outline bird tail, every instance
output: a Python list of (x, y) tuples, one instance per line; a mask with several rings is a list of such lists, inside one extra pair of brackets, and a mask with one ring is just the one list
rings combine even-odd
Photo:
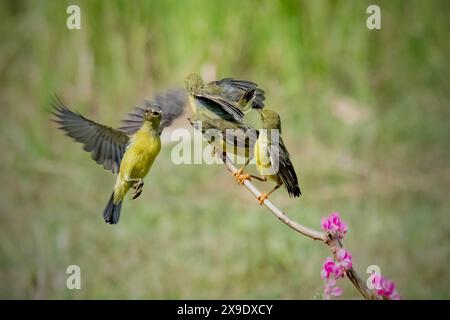
[(103, 213), (103, 217), (106, 223), (113, 224), (117, 224), (119, 220), (122, 205), (122, 201), (121, 201), (117, 204), (114, 203), (114, 192), (113, 192), (109, 200)]

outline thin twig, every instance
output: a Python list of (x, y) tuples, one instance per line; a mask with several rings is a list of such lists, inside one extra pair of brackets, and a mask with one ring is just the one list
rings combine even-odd
[[(269, 199), (265, 199), (263, 203), (266, 208), (280, 220), (294, 230), (301, 234), (314, 240), (320, 240), (330, 248), (331, 252), (335, 255), (338, 249), (343, 247), (342, 242), (335, 238), (330, 234), (311, 229), (290, 219), (285, 213), (272, 203)], [(348, 278), (365, 299), (374, 300), (379, 299), (375, 292), (369, 289), (356, 271), (355, 271), (353, 267), (346, 272)], [(238, 170), (227, 155), (218, 150), (217, 154), (222, 160), (229, 171), (233, 174), (238, 171)], [(262, 194), (251, 182), (249, 179), (244, 181), (243, 185), (257, 198)]]

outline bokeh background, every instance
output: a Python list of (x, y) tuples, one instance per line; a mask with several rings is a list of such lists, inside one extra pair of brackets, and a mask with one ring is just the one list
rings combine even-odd
[[(356, 269), (364, 276), (368, 265), (379, 265), (383, 275), (395, 280), (403, 298), (450, 298), (450, 223), (449, 66), (450, 3), (446, 1), (110, 1), (0, 1), (0, 147), (0, 297), (41, 299), (120, 298), (226, 298), (319, 299), (323, 286), (320, 276), (321, 264), (329, 253), (326, 247), (294, 233), (257, 204), (256, 200), (235, 183), (223, 166), (191, 165), (176, 166), (170, 161), (171, 145), (167, 142), (147, 179), (143, 194), (137, 201), (125, 201), (120, 225), (106, 225), (100, 216), (112, 189), (114, 177), (92, 161), (89, 155), (59, 131), (48, 115), (50, 93), (58, 93), (73, 108), (95, 120), (115, 126), (134, 105), (169, 87), (182, 85), (187, 73), (198, 72), (209, 80), (230, 76), (253, 80), (266, 90), (267, 105), (281, 113), (284, 139), (292, 155), (305, 196), (292, 200), (281, 190), (271, 198), (295, 220), (319, 229), (321, 218), (336, 210), (350, 224), (345, 243), (353, 253)], [(82, 267), (82, 290), (66, 290), (66, 268), (73, 263)], [(381, 6), (382, 30), (366, 29), (366, 8), (370, 3)], [(81, 7), (82, 30), (66, 29), (67, 5), (76, 3)], [(343, 298), (361, 298), (348, 281), (341, 281), (345, 291)], [(186, 126), (187, 113), (176, 125)]]

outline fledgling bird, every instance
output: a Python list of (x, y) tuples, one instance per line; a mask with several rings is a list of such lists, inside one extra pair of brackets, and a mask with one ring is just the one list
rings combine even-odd
[(199, 124), (201, 124), (202, 135), (215, 148), (224, 152), (230, 152), (236, 155), (240, 155), (250, 159), (253, 155), (253, 149), (258, 136), (258, 130), (247, 124), (242, 122), (233, 122), (218, 118), (212, 118), (207, 115), (199, 113), (191, 117), (189, 120), (191, 124), (196, 130), (200, 129)]
[[(275, 112), (271, 110), (266, 109), (261, 112), (262, 130), (257, 130), (250, 126), (244, 123), (237, 123), (217, 118), (211, 118), (203, 114), (194, 115), (189, 120), (196, 129), (197, 122), (201, 122), (201, 127), (202, 133), (208, 142), (220, 150), (236, 154), (240, 151), (244, 151), (247, 158), (245, 165), (234, 174), (236, 179), (239, 184), (243, 184), (245, 180), (254, 178), (263, 181), (271, 180), (276, 182), (276, 186), (267, 194), (262, 194), (258, 199), (261, 205), (266, 198), (283, 184), (291, 197), (299, 197), (301, 193), (296, 173), (290, 160), (290, 156), (281, 137), (281, 124), (279, 115)], [(256, 168), (262, 177), (243, 173), (252, 156), (256, 161)], [(273, 138), (271, 129), (278, 130), (278, 136)]]
[[(259, 135), (254, 148), (254, 155), (256, 162), (256, 167), (258, 171), (264, 178), (273, 180), (276, 182), (276, 186), (269, 192), (267, 194), (263, 193), (258, 199), (261, 205), (266, 198), (283, 184), (290, 197), (299, 197), (301, 193), (297, 176), (292, 163), (290, 159), (290, 155), (285, 145), (281, 136), (281, 120), (279, 114), (274, 111), (266, 109), (261, 112), (262, 129), (265, 129), (265, 133)], [(274, 145), (272, 139), (273, 130), (278, 130), (278, 141), (277, 145)], [(273, 173), (267, 170), (271, 166), (279, 167), (277, 168), (277, 172)], [(276, 165), (276, 161), (278, 161), (278, 165)]]
[(177, 89), (156, 97), (154, 101), (145, 101), (144, 105), (136, 107), (123, 122), (122, 128), (115, 129), (92, 121), (79, 114), (72, 111), (59, 99), (55, 98), (53, 102), (53, 113), (57, 118), (53, 120), (61, 125), (60, 129), (64, 130), (68, 136), (72, 137), (76, 141), (82, 143), (85, 151), (91, 152), (92, 159), (114, 173), (118, 173), (112, 194), (104, 210), (103, 215), (105, 222), (112, 224), (118, 223), (123, 200), (130, 188), (134, 189), (131, 199), (135, 199), (141, 194), (143, 186), (143, 180), (151, 168), (154, 161), (161, 149), (160, 135), (163, 128), (171, 124), (174, 119), (182, 114), (185, 101), (185, 94)]
[[(198, 74), (192, 73), (187, 78), (185, 82), (186, 88), (189, 94), (189, 100), (194, 116), (191, 120), (203, 122), (204, 128), (209, 127), (219, 129), (222, 133), (223, 140), (218, 143), (213, 144), (215, 149), (217, 146), (225, 152), (228, 150), (237, 155), (242, 155), (247, 158), (247, 165), (253, 155), (253, 146), (257, 136), (257, 130), (247, 125), (244, 121), (244, 113), (252, 109), (260, 111), (264, 108), (265, 93), (256, 83), (246, 80), (239, 80), (231, 78), (226, 78), (219, 80), (206, 83), (203, 80)], [(226, 136), (224, 131), (227, 129), (238, 130)], [(239, 182), (237, 173), (234, 178)], [(249, 134), (244, 133), (248, 130)], [(205, 136), (207, 140), (210, 138)]]
[(253, 82), (245, 80), (238, 80), (231, 78), (226, 78), (219, 80), (206, 83), (203, 80), (198, 74), (192, 73), (187, 78), (185, 82), (189, 97), (190, 104), (194, 114), (201, 113), (213, 118), (219, 118), (233, 122), (242, 122), (244, 117), (244, 113), (251, 109), (262, 110), (264, 106), (265, 93)]
[[(262, 178), (253, 175), (243, 174), (244, 167), (237, 171), (237, 179), (242, 183), (251, 177), (264, 181), (271, 180), (276, 182), (275, 186), (268, 194), (264, 193), (257, 198), (262, 205), (266, 198), (283, 184), (290, 197), (299, 197), (301, 193), (296, 172), (290, 159), (290, 156), (281, 136), (281, 122), (279, 114), (274, 111), (267, 109), (261, 111), (262, 130), (259, 131), (259, 134), (254, 146), (254, 157), (256, 161), (256, 167)], [(273, 134), (277, 134), (276, 138)]]

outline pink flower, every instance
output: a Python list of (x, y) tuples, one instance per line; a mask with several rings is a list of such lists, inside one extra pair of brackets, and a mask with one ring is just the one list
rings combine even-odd
[(394, 282), (389, 279), (377, 274), (372, 279), (372, 283), (376, 289), (376, 293), (381, 296), (393, 300), (400, 300), (400, 297), (398, 293), (395, 288), (396, 286)]
[(391, 293), (390, 299), (393, 300), (401, 300), (401, 298), (399, 294), (398, 295), (397, 291), (394, 291), (392, 295)]
[(350, 252), (346, 250), (341, 248), (336, 251), (335, 256), (335, 260), (328, 256), (323, 264), (321, 272), (321, 276), (325, 281), (325, 285), (323, 294), (323, 298), (328, 300), (333, 296), (340, 296), (342, 293), (342, 289), (336, 286), (336, 280), (340, 278), (344, 277), (345, 273), (348, 269), (352, 267), (352, 256)]
[(336, 286), (336, 280), (330, 278), (330, 279), (325, 280), (325, 285), (323, 293), (323, 299), (328, 300), (333, 296), (337, 297), (342, 295), (343, 291), (341, 288)]
[(323, 265), (321, 273), (321, 277), (324, 279), (329, 279), (331, 275), (335, 273), (336, 267), (336, 265), (334, 261), (329, 257), (327, 257), (327, 258)]
[(352, 256), (350, 252), (346, 250), (341, 248), (342, 249), (338, 249), (335, 255), (336, 259), (336, 260), (338, 263), (338, 267), (344, 272), (352, 268)]
[[(325, 282), (323, 294), (323, 299), (329, 299), (333, 296), (340, 296), (342, 293), (342, 289), (336, 286), (336, 280), (344, 277), (347, 271), (352, 268), (352, 256), (350, 252), (342, 248), (340, 248), (335, 250), (334, 259), (328, 256), (322, 266), (321, 275)], [(321, 222), (322, 229), (326, 232), (332, 234), (338, 239), (342, 239), (347, 232), (348, 228), (347, 224), (341, 220), (338, 212), (333, 212), (327, 218), (323, 218)], [(400, 296), (396, 290), (395, 282), (376, 274), (372, 279), (377, 295), (393, 300), (399, 300)]]
[(342, 239), (343, 237), (346, 233), (348, 228), (346, 223), (341, 220), (339, 214), (340, 213), (334, 212), (327, 218), (323, 218), (321, 224), (324, 231), (329, 232), (335, 235), (338, 239)]

